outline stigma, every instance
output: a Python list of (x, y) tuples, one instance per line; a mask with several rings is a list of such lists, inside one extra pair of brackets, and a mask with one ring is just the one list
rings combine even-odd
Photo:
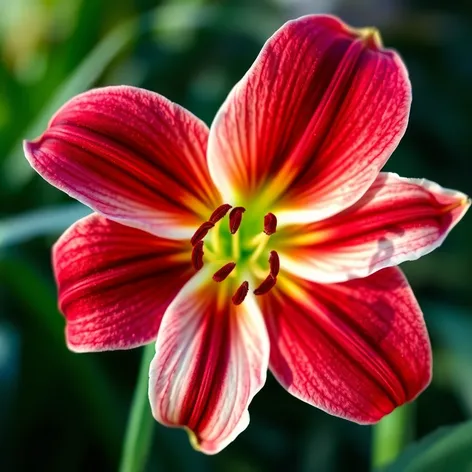
[[(191, 261), (196, 272), (203, 268), (204, 261), (206, 238), (210, 237), (210, 248), (207, 255), (211, 261), (222, 261), (226, 258), (225, 253), (229, 251), (227, 245), (222, 249), (219, 245), (219, 223), (229, 213), (227, 230), (231, 236), (230, 240), (231, 254), (231, 260), (224, 263), (212, 276), (213, 282), (222, 283), (227, 279), (231, 277), (233, 285), (243, 271), (246, 272), (252, 268), (256, 267), (258, 272), (262, 271), (258, 265), (258, 259), (265, 249), (269, 238), (277, 231), (277, 217), (272, 213), (267, 213), (264, 217), (261, 226), (261, 233), (249, 239), (251, 245), (257, 245), (249, 249), (245, 246), (244, 253), (240, 252), (240, 236), (237, 232), (240, 230), (246, 208), (239, 206), (234, 207), (229, 204), (222, 204), (213, 211), (208, 220), (204, 222), (198, 227), (190, 240), (192, 247)], [(275, 250), (271, 250), (268, 257), (269, 273), (261, 283), (252, 291), (254, 295), (261, 296), (270, 292), (277, 283), (277, 277), (280, 270), (280, 259), (278, 254)], [(248, 280), (243, 280), (230, 299), (234, 305), (241, 305), (249, 292), (249, 284)], [(246, 224), (242, 238), (247, 237), (248, 229)]]

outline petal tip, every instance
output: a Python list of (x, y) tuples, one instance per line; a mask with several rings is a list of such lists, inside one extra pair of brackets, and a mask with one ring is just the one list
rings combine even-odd
[(363, 41), (366, 46), (372, 49), (383, 49), (383, 42), (380, 33), (378, 29), (374, 27), (364, 27), (362, 28), (352, 28), (351, 30), (359, 39)]
[(24, 139), (22, 145), (23, 143), (23, 150), (26, 158), (30, 161), (31, 157), (36, 149), (38, 143), (35, 141), (31, 141)]

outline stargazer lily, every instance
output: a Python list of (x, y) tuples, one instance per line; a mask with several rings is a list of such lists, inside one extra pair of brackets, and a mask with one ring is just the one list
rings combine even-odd
[(156, 341), (156, 354), (150, 368), (149, 396), (154, 417), (162, 424), (187, 428), (195, 447), (208, 454), (219, 452), (249, 425), (248, 404), (265, 382), (267, 368), (292, 395), (331, 414), (364, 424), (374, 423), (400, 405), (415, 398), (431, 381), (431, 349), (422, 313), (402, 272), (393, 265), (420, 257), (438, 247), (471, 204), (465, 195), (422, 179), (409, 179), (380, 171), (405, 133), (412, 94), (407, 71), (397, 52), (383, 48), (376, 29), (352, 29), (335, 17), (314, 15), (288, 22), (268, 40), (252, 67), (230, 93), (210, 128), (189, 112), (154, 92), (126, 86), (99, 88), (74, 97), (56, 113), (42, 137), (24, 144), (26, 155), (33, 168), (50, 183), (97, 211), (70, 227), (54, 246), (53, 259), (61, 310), (65, 316), (67, 344), (72, 351), (85, 352), (132, 348)]

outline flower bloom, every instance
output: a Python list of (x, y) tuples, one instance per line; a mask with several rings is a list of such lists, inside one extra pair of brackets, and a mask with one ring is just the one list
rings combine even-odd
[(287, 23), (268, 40), (251, 69), (229, 94), (210, 128), (192, 114), (156, 93), (125, 86), (96, 89), (75, 97), (56, 113), (42, 137), (24, 144), (28, 161), (47, 181), (97, 211), (70, 227), (54, 246), (53, 259), (61, 309), (67, 321), (66, 335), (69, 348), (78, 352), (134, 348), (156, 340), (156, 354), (150, 368), (149, 396), (154, 417), (162, 424), (187, 428), (194, 446), (209, 454), (220, 451), (249, 425), (248, 404), (265, 382), (267, 368), (291, 394), (329, 413), (363, 424), (376, 422), (398, 406), (417, 397), (431, 379), (431, 349), (422, 314), (403, 273), (394, 265), (420, 257), (438, 247), (471, 204), (465, 195), (422, 179), (409, 179), (380, 171), (406, 130), (412, 93), (405, 65), (393, 50), (383, 49), (376, 29), (354, 30), (331, 16), (309, 16)]

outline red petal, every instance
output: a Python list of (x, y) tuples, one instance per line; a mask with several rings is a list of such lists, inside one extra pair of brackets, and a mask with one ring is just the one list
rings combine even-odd
[(208, 134), (206, 125), (184, 109), (157, 94), (137, 88), (120, 86), (92, 90), (73, 98), (56, 113), (44, 134), (34, 142), (25, 142), (25, 153), (32, 166), (50, 183), (113, 220), (169, 238), (189, 238), (194, 230), (221, 202), (209, 175), (205, 157)]
[(396, 174), (381, 173), (367, 193), (352, 207), (324, 221), (307, 225), (299, 225), (287, 226), (279, 233), (281, 258), (285, 269), (303, 278), (324, 283), (340, 282), (351, 279), (366, 276), (385, 267), (397, 265), (405, 261), (416, 259), (430, 252), (442, 243), (451, 229), (458, 223), (470, 205), (470, 200), (462, 193), (442, 188), (435, 183), (425, 180), (399, 178)]
[(398, 143), (406, 128), (411, 98), (411, 91), (406, 69), (398, 55), (394, 51), (379, 49), (372, 38), (353, 30), (334, 17), (311, 15), (287, 23), (269, 39), (251, 69), (235, 87), (220, 110), (211, 128), (208, 149), (209, 168), (213, 178), (225, 199), (243, 204), (259, 195), (260, 205), (267, 205), (283, 195), (283, 199), (271, 208), (284, 225), (284, 211), (304, 207), (303, 213), (290, 213), (300, 221), (317, 221), (341, 211), (359, 199), (372, 183)]
[(413, 400), (429, 383), (431, 376), (431, 352), (428, 336), (421, 311), (407, 282), (400, 270), (396, 268), (389, 268), (363, 279), (359, 279), (340, 284), (321, 285), (299, 279), (279, 281), (274, 292), (261, 299), (271, 344), (270, 368), (281, 384), (293, 395), (329, 413), (360, 423), (374, 423), (403, 403)]
[(92, 214), (76, 223), (63, 234), (54, 247), (53, 260), (59, 295), (59, 305), (67, 320), (66, 335), (69, 348), (78, 352), (112, 350), (133, 348), (153, 341), (156, 337), (163, 313), (180, 289), (192, 275), (190, 245), (180, 241), (160, 239), (145, 232), (116, 223), (96, 214)]
[(156, 355), (151, 365), (149, 393), (153, 414), (158, 421), (166, 425), (184, 427), (189, 430), (193, 446), (208, 454), (217, 453), (235, 439), (249, 424), (248, 404), (265, 382), (269, 353), (268, 339), (262, 316), (250, 294), (241, 305), (236, 306), (231, 301), (231, 293), (218, 298), (219, 291), (225, 288), (221, 285), (205, 281), (210, 278), (210, 271), (201, 271), (178, 295), (165, 314), (156, 343)]

